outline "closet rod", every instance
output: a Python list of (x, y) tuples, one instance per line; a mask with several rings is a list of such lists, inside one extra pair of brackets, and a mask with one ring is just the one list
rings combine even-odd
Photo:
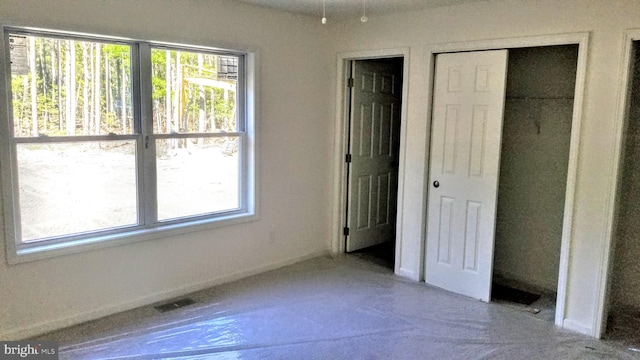
[(572, 96), (568, 97), (566, 96), (562, 96), (552, 97), (554, 96), (548, 97), (536, 97), (510, 96), (506, 96), (507, 99), (535, 99), (533, 100), (539, 99), (544, 100), (548, 99), (555, 100), (572, 100), (575, 98)]

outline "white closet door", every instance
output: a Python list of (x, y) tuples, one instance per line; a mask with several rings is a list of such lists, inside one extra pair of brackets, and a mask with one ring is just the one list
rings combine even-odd
[(436, 56), (436, 64), (431, 148), (427, 232), (426, 283), (488, 302), (490, 298), (495, 224), (502, 124), (506, 83), (507, 50), (442, 54)]

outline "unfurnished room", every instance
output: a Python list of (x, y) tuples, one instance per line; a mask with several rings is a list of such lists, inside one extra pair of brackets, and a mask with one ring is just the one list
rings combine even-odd
[(0, 225), (0, 358), (133, 359), (640, 359), (640, 91), (640, 2), (633, 0), (15, 0), (0, 0)]

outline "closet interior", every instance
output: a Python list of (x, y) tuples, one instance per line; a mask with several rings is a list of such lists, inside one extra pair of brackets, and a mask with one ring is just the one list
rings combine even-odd
[(572, 124), (578, 53), (578, 44), (510, 49), (508, 62), (506, 98), (503, 125), (493, 269), (492, 300), (517, 306), (540, 317), (553, 321), (555, 314), (555, 302), (558, 283), (559, 266)]

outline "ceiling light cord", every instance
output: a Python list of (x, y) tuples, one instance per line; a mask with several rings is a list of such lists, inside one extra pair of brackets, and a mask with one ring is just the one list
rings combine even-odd
[(323, 25), (327, 23), (326, 12), (326, 0), (323, 0), (323, 16), (321, 22)]
[(361, 22), (366, 23), (368, 20), (368, 18), (366, 14), (366, 6), (367, 0), (363, 0), (363, 16), (360, 18)]

